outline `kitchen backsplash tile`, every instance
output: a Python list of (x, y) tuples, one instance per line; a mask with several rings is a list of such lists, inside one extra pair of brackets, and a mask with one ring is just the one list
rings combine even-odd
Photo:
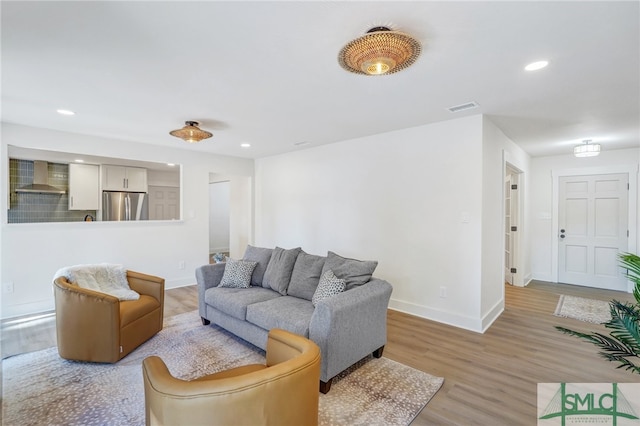
[(16, 193), (14, 189), (33, 183), (33, 174), (34, 170), (33, 161), (16, 159), (10, 159), (9, 169), (10, 191), (10, 207), (8, 213), (8, 223), (64, 222), (72, 222), (83, 221), (86, 215), (96, 216), (96, 210), (88, 211), (68, 210), (68, 172), (69, 168), (67, 164), (49, 163), (48, 168), (49, 184), (67, 191), (67, 193), (61, 195), (28, 193)]

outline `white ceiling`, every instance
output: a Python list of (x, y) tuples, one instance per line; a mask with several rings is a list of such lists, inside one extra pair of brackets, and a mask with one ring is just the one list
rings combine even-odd
[[(312, 2), (175, 2), (119, 1), (109, 2), (1, 1), (2, 70), (2, 121), (6, 122), (241, 157), (254, 158), (480, 113), (488, 115), (511, 139), (533, 156), (567, 154), (584, 138), (601, 143), (603, 151), (640, 146), (640, 2), (626, 2), (372, 2), (350, 1)], [(344, 44), (380, 24), (411, 34), (422, 42), (423, 52), (412, 67), (393, 75), (370, 77), (348, 73), (338, 66), (337, 55)], [(214, 132), (213, 138), (191, 146), (167, 133), (182, 126), (186, 120), (199, 120), (202, 128)], [(452, 114), (445, 108), (474, 100), (480, 108)], [(551, 64), (539, 72), (524, 72), (524, 65), (544, 58)], [(55, 113), (58, 107), (77, 112), (72, 118)], [(250, 149), (240, 148), (240, 143), (251, 143)]]

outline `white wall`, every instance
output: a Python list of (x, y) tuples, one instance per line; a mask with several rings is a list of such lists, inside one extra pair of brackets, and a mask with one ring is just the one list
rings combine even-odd
[[(236, 207), (245, 221), (237, 225), (241, 231), (232, 233), (236, 245), (246, 244), (247, 235), (251, 233), (252, 214), (250, 184), (253, 178), (254, 161), (218, 156), (180, 149), (157, 147), (150, 149), (148, 145), (2, 123), (2, 167), (0, 175), (2, 221), (1, 227), (2, 235), (0, 283), (13, 282), (15, 292), (2, 294), (2, 316), (7, 317), (53, 309), (51, 279), (58, 268), (72, 264), (102, 262), (122, 263), (130, 269), (164, 277), (167, 288), (195, 284), (194, 268), (208, 262), (209, 240), (209, 176), (211, 172), (226, 173), (232, 176), (232, 181), (237, 180), (240, 189), (247, 192), (236, 196), (242, 202)], [(30, 148), (151, 161), (183, 164), (182, 221), (136, 222), (132, 223), (114, 222), (26, 224), (7, 224), (7, 200), (8, 174), (7, 144)], [(178, 261), (185, 261), (186, 269), (178, 269)]]
[[(504, 237), (505, 233), (504, 180), (506, 173), (506, 163), (516, 166), (524, 175), (524, 181), (520, 189), (519, 194), (523, 201), (522, 205), (525, 212), (528, 207), (527, 187), (526, 180), (529, 173), (529, 156), (506, 136), (502, 132), (488, 117), (483, 117), (482, 138), (483, 142), (482, 161), (482, 245), (481, 253), (482, 261), (482, 272), (481, 291), (479, 295), (481, 302), (482, 329), (485, 330), (497, 318), (504, 308)], [(520, 247), (525, 254), (528, 246), (528, 225), (526, 218), (520, 227)], [(519, 256), (519, 265), (522, 269), (522, 275), (529, 275), (530, 265), (523, 256)]]
[[(375, 275), (389, 281), (394, 287), (390, 307), (414, 314), (478, 331), (482, 329), (481, 309), (482, 261), (482, 160), (482, 116), (478, 115), (351, 140), (256, 160), (256, 244), (269, 247), (277, 245), (287, 248), (300, 246), (309, 253), (324, 255), (329, 249), (344, 256), (380, 261)], [(498, 151), (498, 176), (500, 173), (502, 153)], [(440, 297), (441, 287), (445, 288), (446, 298)], [(500, 237), (493, 242), (499, 245)]]
[(608, 151), (604, 149), (599, 156), (588, 158), (576, 158), (572, 155), (533, 158), (531, 164), (532, 173), (531, 186), (532, 258), (532, 271), (534, 279), (555, 282), (554, 259), (554, 246), (557, 246), (556, 232), (553, 228), (553, 185), (552, 172), (574, 170), (578, 174), (585, 174), (598, 173), (604, 170), (616, 170), (620, 168), (631, 170), (630, 179), (631, 187), (636, 189), (630, 200), (636, 200), (635, 210), (637, 217), (630, 219), (636, 223), (637, 233), (630, 238), (630, 250), (638, 252), (637, 241), (640, 241), (640, 224), (637, 213), (638, 209), (637, 201), (640, 197), (640, 191), (638, 183), (638, 165), (640, 161), (640, 149), (629, 149)]

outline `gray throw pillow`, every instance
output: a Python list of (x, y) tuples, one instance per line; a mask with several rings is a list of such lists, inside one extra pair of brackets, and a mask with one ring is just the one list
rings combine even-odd
[(340, 293), (345, 290), (345, 280), (336, 277), (332, 270), (327, 270), (322, 276), (319, 282), (319, 284), (312, 298), (312, 303), (315, 307), (317, 303)]
[(300, 247), (286, 250), (277, 246), (273, 251), (271, 258), (265, 272), (263, 279), (262, 286), (266, 288), (270, 288), (278, 292), (283, 295), (285, 295), (291, 279), (291, 276), (294, 265), (299, 252), (302, 251)]
[(249, 288), (252, 274), (257, 263), (248, 261), (234, 260), (228, 257), (222, 279), (218, 287), (241, 288)]
[(377, 266), (378, 262), (376, 261), (364, 261), (342, 257), (333, 252), (329, 251), (327, 257), (325, 264), (322, 271), (323, 275), (327, 270), (332, 270), (336, 277), (346, 280), (346, 290), (348, 290), (366, 283), (370, 280)]
[(318, 286), (322, 272), (326, 257), (308, 254), (301, 250), (297, 257), (292, 273), (291, 280), (287, 291), (287, 295), (300, 298), (307, 300), (311, 300)]
[(248, 244), (242, 260), (258, 262), (253, 272), (251, 280), (251, 285), (258, 286), (262, 286), (263, 277), (272, 254), (273, 249), (269, 248), (255, 247)]

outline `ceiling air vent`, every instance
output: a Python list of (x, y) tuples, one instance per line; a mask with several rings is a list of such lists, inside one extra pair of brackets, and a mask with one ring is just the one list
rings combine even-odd
[(471, 102), (467, 103), (447, 108), (448, 112), (454, 113), (462, 111), (469, 109), (478, 108), (479, 104), (475, 102)]

